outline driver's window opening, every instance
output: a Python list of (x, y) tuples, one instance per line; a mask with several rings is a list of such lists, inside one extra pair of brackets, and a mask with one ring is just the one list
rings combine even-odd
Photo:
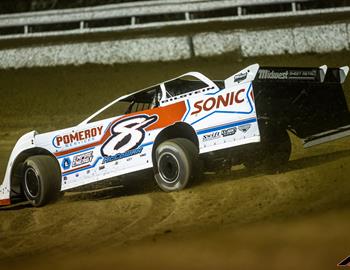
[(160, 86), (157, 86), (150, 89), (143, 91), (132, 96), (126, 99), (130, 101), (129, 109), (125, 112), (127, 113), (138, 112), (155, 108), (159, 106), (159, 103), (161, 99), (161, 91)]
[(147, 110), (152, 108), (151, 103), (136, 103), (132, 102), (131, 104), (130, 102), (129, 108), (126, 112), (126, 113), (130, 113), (135, 112)]
[(164, 85), (166, 90), (167, 98), (184, 94), (197, 90), (199, 90), (208, 87), (208, 85), (202, 81), (193, 76), (184, 76), (177, 79), (164, 83)]

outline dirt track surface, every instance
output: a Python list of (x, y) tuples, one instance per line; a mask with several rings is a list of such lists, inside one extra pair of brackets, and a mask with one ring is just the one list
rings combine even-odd
[[(152, 177), (146, 174), (126, 185), (126, 180), (79, 192), (67, 192), (61, 201), (43, 208), (35, 209), (24, 203), (0, 209), (0, 269), (100, 269), (109, 268), (132, 269), (336, 269), (336, 265), (341, 259), (350, 254), (348, 231), (350, 227), (350, 137), (304, 150), (297, 138), (291, 136), (293, 144), (292, 158), (288, 165), (275, 175), (265, 172), (251, 172), (239, 166), (232, 168), (231, 172), (205, 176), (192, 187), (181, 192), (167, 193), (159, 191), (151, 185)], [(177, 75), (192, 69), (202, 71), (213, 78), (225, 78), (235, 71), (253, 62), (276, 65), (320, 65), (324, 63), (335, 66), (345, 65), (349, 58), (349, 53), (340, 53), (336, 55), (265, 58), (233, 63), (229, 57), (173, 63), (161, 63), (149, 65), (131, 65), (107, 67), (90, 67), (0, 71), (0, 89), (2, 96), (0, 103), (0, 176), (4, 173), (9, 151), (22, 132), (33, 129), (44, 131), (70, 126), (82, 119), (113, 98), (125, 93)], [(346, 88), (350, 90), (348, 82)]]

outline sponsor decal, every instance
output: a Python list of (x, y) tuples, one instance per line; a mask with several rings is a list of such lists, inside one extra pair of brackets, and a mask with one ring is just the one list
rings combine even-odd
[(234, 76), (234, 82), (236, 82), (240, 83), (240, 82), (245, 80), (247, 77), (247, 72), (243, 73), (240, 73)]
[(217, 139), (221, 137), (221, 135), (219, 131), (214, 132), (209, 134), (204, 135), (203, 138), (203, 142), (212, 140)]
[(230, 136), (234, 135), (236, 133), (237, 129), (236, 127), (232, 127), (232, 128), (225, 129), (221, 131), (221, 134), (223, 137)]
[(242, 125), (238, 127), (239, 130), (245, 133), (250, 129), (251, 125), (252, 124), (244, 124), (246, 125)]
[(191, 114), (191, 115), (200, 113), (204, 110), (205, 111), (209, 111), (213, 109), (216, 109), (233, 105), (234, 103), (239, 104), (243, 102), (244, 102), (244, 95), (245, 89), (241, 89), (236, 92), (232, 92), (215, 97), (211, 97), (205, 100), (200, 100), (194, 103), (194, 107), (195, 109)]
[(104, 157), (102, 164), (107, 163), (122, 159), (133, 156), (134, 155), (141, 154), (143, 150), (143, 149), (141, 146), (140, 148), (134, 149), (127, 151), (124, 153), (119, 153), (112, 156), (110, 156)]
[(63, 146), (69, 147), (87, 143), (88, 142), (92, 141), (97, 136), (101, 135), (103, 126), (98, 126), (100, 127), (96, 127), (80, 131), (69, 133), (71, 134), (59, 135), (55, 136), (53, 139), (52, 143), (56, 148), (60, 148)]
[(203, 142), (213, 140), (218, 139), (222, 137), (231, 136), (235, 134), (237, 130), (236, 126), (231, 128), (225, 129), (220, 131), (216, 131), (205, 135), (203, 137)]
[[(147, 116), (149, 115), (138, 115), (122, 119), (114, 124), (111, 128), (111, 135), (101, 148), (101, 154), (105, 159), (106, 157), (113, 158), (115, 160), (137, 154), (142, 152), (142, 148), (138, 148), (144, 140), (145, 136), (145, 128), (156, 122), (158, 119), (158, 115)], [(108, 158), (104, 160), (109, 160)]]
[(72, 167), (75, 167), (83, 165), (91, 162), (93, 158), (93, 151), (92, 151), (85, 153), (74, 156), (73, 159)]
[(316, 80), (317, 78), (317, 73), (316, 69), (312, 69), (314, 70), (290, 70), (289, 73), (288, 79), (295, 79), (312, 80)]
[(260, 69), (258, 75), (259, 73), (259, 79), (263, 79), (282, 80), (286, 79), (291, 80), (314, 80), (314, 82), (317, 78), (317, 71), (316, 69), (308, 70), (292, 70), (280, 71), (276, 71), (265, 69)]
[(61, 165), (64, 170), (66, 170), (70, 168), (71, 166), (71, 162), (70, 158), (67, 157), (63, 159)]
[(288, 79), (288, 71), (282, 72), (277, 72), (270, 70), (263, 69), (259, 70), (259, 79), (275, 79), (279, 80)]

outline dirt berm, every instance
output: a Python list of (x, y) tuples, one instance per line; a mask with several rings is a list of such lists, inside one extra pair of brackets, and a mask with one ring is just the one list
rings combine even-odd
[[(67, 192), (60, 202), (41, 208), (33, 208), (25, 203), (0, 209), (0, 269), (199, 269), (337, 269), (336, 264), (350, 253), (349, 243), (350, 213), (350, 137), (304, 150), (301, 143), (292, 135), (293, 151), (291, 161), (279, 173), (251, 172), (239, 166), (233, 168), (229, 175), (225, 173), (206, 175), (192, 187), (181, 192), (163, 193), (152, 186), (152, 175), (146, 174), (125, 187), (116, 182), (97, 186), (92, 190)], [(191, 70), (198, 70), (213, 78), (224, 78), (254, 62), (266, 65), (319, 66), (326, 63), (330, 66), (349, 65), (350, 53), (338, 53), (331, 55), (312, 55), (260, 58), (237, 61), (233, 55), (210, 59), (197, 59), (184, 62), (102, 66), (64, 67), (40, 69), (0, 71), (0, 177), (3, 176), (8, 156), (17, 138), (24, 132), (34, 129), (42, 132), (74, 125), (106, 103), (119, 95), (147, 86)], [(348, 79), (346, 97), (350, 100)]]

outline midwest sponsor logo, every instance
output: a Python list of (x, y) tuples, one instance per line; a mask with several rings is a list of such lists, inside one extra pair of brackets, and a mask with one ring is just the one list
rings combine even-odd
[(143, 150), (143, 147), (141, 147), (139, 148), (133, 149), (128, 151), (124, 153), (119, 153), (112, 156), (107, 156), (103, 158), (103, 160), (102, 164), (103, 164), (111, 162), (122, 159), (139, 154), (141, 154)]
[(317, 70), (313, 69), (314, 70), (290, 70), (288, 76), (289, 79), (293, 79), (300, 80), (300, 79), (305, 80), (317, 80)]
[(211, 97), (207, 99), (203, 100), (200, 100), (194, 103), (194, 107), (195, 109), (191, 114), (191, 115), (200, 113), (204, 110), (205, 111), (210, 111), (215, 108), (216, 109), (233, 105), (234, 104), (239, 104), (244, 102), (244, 94), (246, 89), (241, 89), (236, 92), (232, 92), (215, 97)]
[(259, 79), (275, 79), (279, 80), (288, 79), (288, 75), (289, 73), (288, 71), (282, 72), (276, 72), (271, 70), (261, 69), (259, 72)]
[(73, 132), (69, 134), (62, 135), (58, 135), (53, 138), (52, 143), (56, 148), (60, 148), (63, 146), (67, 147), (80, 145), (83, 144), (93, 141), (96, 137), (102, 134), (102, 130), (103, 126), (98, 126), (100, 127), (95, 127), (81, 131)]

